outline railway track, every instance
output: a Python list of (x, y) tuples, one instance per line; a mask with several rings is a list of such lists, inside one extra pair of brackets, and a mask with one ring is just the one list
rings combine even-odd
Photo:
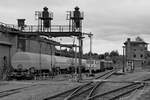
[[(99, 93), (98, 88), (103, 86), (104, 81), (91, 81), (89, 82), (74, 88), (64, 92), (58, 94), (50, 97), (45, 98), (42, 100), (114, 100), (122, 98), (125, 96), (126, 96), (135, 90), (136, 90), (145, 86), (146, 81), (149, 81), (150, 79), (144, 79), (146, 80), (139, 81), (133, 83), (127, 84), (129, 85), (117, 87), (117, 89), (112, 89), (102, 93)], [(32, 85), (19, 88), (9, 90), (1, 91), (0, 92), (0, 98), (1, 98), (18, 93), (26, 90), (31, 89), (31, 87), (35, 87), (38, 86), (39, 88), (39, 84), (36, 84)], [(110, 77), (115, 71), (112, 70), (112, 71), (107, 72), (97, 77), (93, 78), (94, 79), (106, 79)]]
[[(90, 92), (86, 98), (87, 99), (95, 95), (98, 89), (98, 87), (99, 87), (105, 82), (96, 82), (95, 86), (94, 87)], [(110, 77), (114, 72), (113, 71), (111, 72), (106, 75), (102, 77), (102, 79), (106, 79)]]
[(101, 94), (97, 94), (93, 96), (88, 98), (87, 100), (113, 100), (121, 98), (126, 95), (132, 92), (137, 89), (144, 87), (144, 84), (136, 83), (134, 83), (127, 85), (110, 91), (108, 91), (106, 92)]
[[(43, 99), (44, 100), (83, 100), (92, 94), (91, 90), (92, 91), (95, 91), (93, 90), (97, 87), (95, 86), (101, 86), (99, 85), (103, 83), (101, 82), (89, 82), (85, 84), (78, 87), (74, 89), (72, 89), (68, 91), (66, 91), (57, 95)], [(100, 79), (98, 78), (102, 79), (106, 79), (110, 77), (110, 76), (116, 71), (112, 70), (108, 72), (107, 72), (102, 75), (99, 76), (93, 79)]]
[[(75, 89), (71, 90), (67, 92), (63, 92), (60, 96), (59, 94), (54, 96), (43, 99), (44, 100), (117, 100), (126, 96), (131, 95), (129, 94), (136, 90), (144, 87), (147, 80), (148, 82), (150, 79), (144, 79), (146, 80), (132, 82), (122, 86), (118, 86), (118, 87), (114, 89), (108, 90), (106, 92), (100, 93), (98, 91), (98, 87), (102, 87), (102, 85), (104, 82), (102, 81), (90, 82), (86, 84), (80, 86)], [(100, 76), (95, 78), (96, 79), (100, 79), (98, 78), (105, 79), (106, 79), (110, 77), (114, 72), (115, 71), (111, 71), (108, 73), (106, 73)]]
[(8, 90), (0, 91), (0, 98), (1, 98), (11, 95), (18, 93), (21, 93), (19, 92), (24, 91), (31, 88), (31, 87), (35, 87), (39, 85), (35, 84), (33, 85), (27, 86), (13, 89)]
[(125, 86), (120, 87), (116, 89), (111, 90), (104, 93), (93, 95), (95, 96), (90, 96), (90, 97), (86, 99), (88, 100), (117, 100), (121, 98), (122, 98), (128, 94), (129, 94), (134, 91), (138, 89), (143, 88), (145, 86), (145, 82), (150, 80), (150, 79), (146, 79), (144, 80), (143, 80), (140, 82), (131, 83)]

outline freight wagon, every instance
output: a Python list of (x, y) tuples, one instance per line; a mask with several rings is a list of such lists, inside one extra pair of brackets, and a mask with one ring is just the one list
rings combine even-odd
[[(67, 74), (74, 73), (76, 70), (77, 69), (77, 73), (79, 69), (75, 66), (75, 59), (73, 58), (59, 56), (51, 55), (42, 54), (27, 52), (17, 52), (12, 58), (11, 63), (14, 70), (11, 74), (10, 76), (11, 78), (22, 79), (31, 79), (35, 77), (36, 76), (41, 76), (45, 75), (47, 76), (59, 74), (63, 74), (63, 73)], [(82, 64), (81, 68), (82, 72), (84, 72), (90, 68), (90, 66), (93, 71), (94, 72), (107, 70), (105, 69), (112, 69), (112, 63), (111, 61), (99, 60), (91, 60), (91, 62), (90, 64), (90, 60), (82, 59)], [(78, 59), (76, 60), (77, 64), (76, 65), (78, 65)]]

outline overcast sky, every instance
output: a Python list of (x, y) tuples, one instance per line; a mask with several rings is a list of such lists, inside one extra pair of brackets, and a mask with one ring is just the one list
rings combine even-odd
[[(89, 33), (87, 32), (92, 32), (93, 35), (94, 33), (93, 42), (93, 52), (100, 53), (109, 52), (112, 50), (118, 50), (120, 54), (121, 52), (122, 54), (122, 49), (123, 43), (126, 39), (128, 37), (134, 38), (138, 36), (142, 37), (146, 42), (150, 43), (150, 0), (0, 0), (0, 22), (2, 22), (12, 24), (16, 24), (16, 19), (21, 18), (25, 18), (26, 20), (26, 24), (37, 24), (37, 21), (35, 20), (34, 13), (36, 11), (42, 11), (43, 7), (46, 6), (54, 13), (54, 19), (52, 23), (53, 24), (67, 24), (66, 17), (66, 11), (74, 10), (74, 7), (77, 6), (81, 9), (80, 10), (84, 12), (85, 18), (84, 16), (83, 27), (83, 31)], [(86, 37), (84, 43), (84, 52), (89, 52), (89, 39), (90, 38)], [(62, 39), (62, 43), (66, 43), (66, 39)], [(71, 43), (73, 39), (70, 39), (69, 42)], [(58, 41), (61, 39), (57, 39)]]

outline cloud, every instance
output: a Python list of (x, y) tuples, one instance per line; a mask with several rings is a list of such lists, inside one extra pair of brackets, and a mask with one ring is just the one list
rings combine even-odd
[[(132, 37), (140, 36), (146, 39), (143, 40), (150, 42), (149, 41), (149, 37), (150, 29), (149, 31), (150, 21), (149, 22), (150, 14), (150, 1), (148, 0), (2, 0), (0, 4), (0, 16), (1, 14), (0, 21), (2, 21), (8, 23), (16, 23), (16, 19), (21, 18), (26, 18), (27, 20), (26, 19), (27, 24), (37, 24), (37, 23), (34, 19), (34, 11), (41, 11), (45, 5), (46, 6), (54, 13), (54, 19), (51, 24), (67, 24), (66, 17), (66, 11), (74, 10), (74, 6), (79, 6), (81, 11), (84, 11), (83, 30), (85, 32), (91, 32), (94, 34), (93, 45), (93, 51), (102, 53), (108, 50), (109, 51), (115, 49), (113, 48), (120, 50), (118, 51), (122, 52), (122, 46), (127, 37)], [(85, 45), (83, 49), (84, 49), (84, 52), (88, 52), (90, 48), (85, 48), (85, 47), (89, 47), (89, 40), (90, 39), (86, 38), (84, 43)], [(69, 41), (65, 39), (64, 43), (72, 41), (71, 40)]]

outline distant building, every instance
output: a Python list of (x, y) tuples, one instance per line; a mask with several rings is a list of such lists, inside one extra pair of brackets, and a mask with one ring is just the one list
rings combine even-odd
[(131, 41), (130, 37), (129, 39), (128, 37), (127, 42), (126, 40), (124, 44), (125, 46), (124, 50), (125, 48), (124, 52), (125, 51), (126, 66), (130, 66), (133, 68), (131, 69), (141, 68), (145, 65), (146, 61), (146, 54), (148, 50), (147, 47), (148, 47), (148, 43), (147, 43), (142, 39), (139, 37), (138, 37), (134, 40), (136, 41)]

